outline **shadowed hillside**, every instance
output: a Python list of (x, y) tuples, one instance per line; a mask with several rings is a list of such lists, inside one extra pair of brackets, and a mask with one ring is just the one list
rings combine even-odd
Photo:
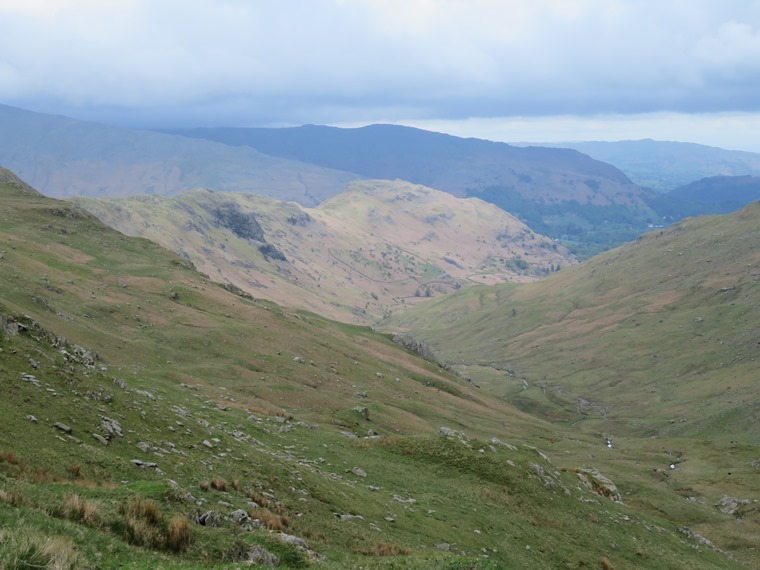
[(474, 284), (535, 280), (575, 261), (562, 246), (528, 229), (523, 223), (498, 208), (477, 199), (459, 199), (445, 193), (400, 181), (364, 181), (351, 183), (342, 193), (313, 209), (261, 196), (194, 190), (170, 199), (139, 197), (126, 200), (82, 200), (76, 201), (103, 221), (127, 234), (148, 238), (192, 260), (201, 271), (259, 296), (292, 306), (307, 308), (340, 320), (369, 323), (423, 301)]
[(123, 129), (56, 116), (30, 112), (0, 104), (0, 164), (12, 169), (46, 195), (62, 198), (76, 195), (109, 197), (145, 194), (170, 195), (186, 189), (204, 186), (219, 190), (256, 192), (313, 205), (338, 192), (354, 175), (265, 155), (252, 149), (240, 148), (151, 132)]

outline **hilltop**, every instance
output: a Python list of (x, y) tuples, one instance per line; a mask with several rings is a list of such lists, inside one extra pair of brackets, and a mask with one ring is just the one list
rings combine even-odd
[[(44, 197), (4, 170), (0, 175), (0, 375), (4, 429), (0, 434), (0, 564), (10, 568), (24, 563), (59, 568), (233, 568), (251, 561), (279, 563), (280, 567), (363, 568), (545, 568), (591, 566), (657, 568), (742, 568), (683, 524), (689, 521), (719, 522), (724, 516), (695, 503), (672, 516), (667, 492), (626, 488), (620, 491), (584, 460), (592, 443), (529, 417), (462, 377), (454, 376), (366, 328), (334, 323), (311, 313), (287, 309), (215, 283), (182, 258), (147, 240), (123, 236), (74, 205)], [(640, 507), (644, 495), (666, 508), (658, 515)]]
[(356, 179), (357, 175), (265, 155), (251, 148), (236, 148), (225, 145), (152, 132), (119, 128), (0, 105), (0, 164), (11, 169), (46, 195), (61, 198), (76, 196), (107, 197), (130, 196), (143, 194), (166, 195), (201, 186), (227, 191), (257, 192), (314, 205), (335, 194), (350, 180)]
[(461, 199), (429, 188), (400, 181), (359, 181), (350, 183), (341, 193), (313, 209), (263, 196), (214, 192), (202, 189), (184, 193), (173, 198), (145, 197), (75, 201), (107, 224), (127, 234), (150, 239), (192, 261), (199, 270), (251, 293), (290, 306), (306, 308), (339, 320), (370, 323), (425, 300), (472, 284), (534, 280), (575, 261), (562, 246), (530, 230), (525, 224), (495, 206), (476, 199)]
[(275, 129), (249, 128), (219, 128), (175, 129), (165, 132), (215, 141), (231, 145), (252, 147), (268, 154), (352, 172), (371, 178), (400, 179), (442, 190), (458, 196), (473, 196), (488, 201), (517, 216), (537, 232), (566, 241), (584, 256), (634, 238), (658, 217), (646, 201), (651, 193), (634, 184), (617, 168), (571, 149), (532, 147), (524, 148), (485, 140), (459, 137), (396, 125), (372, 125), (354, 129), (307, 125), (302, 127)]

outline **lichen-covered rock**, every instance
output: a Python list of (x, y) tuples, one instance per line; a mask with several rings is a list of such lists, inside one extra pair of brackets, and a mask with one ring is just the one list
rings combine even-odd
[(576, 472), (580, 480), (587, 488), (604, 497), (617, 502), (622, 502), (622, 498), (614, 483), (609, 479), (601, 474), (597, 469), (586, 468), (571, 470)]

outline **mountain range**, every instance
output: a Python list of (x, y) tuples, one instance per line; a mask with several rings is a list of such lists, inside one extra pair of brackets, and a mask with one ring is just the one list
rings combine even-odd
[[(649, 142), (600, 147), (620, 152), (594, 155), (608, 157), (615, 166), (568, 148), (521, 147), (477, 139), (467, 139), (396, 125), (375, 125), (352, 129), (318, 126), (272, 129), (243, 128), (177, 129), (169, 133), (123, 129), (0, 106), (0, 161), (49, 196), (123, 197), (148, 194), (169, 196), (195, 188), (262, 194), (312, 207), (340, 193), (348, 182), (363, 179), (400, 179), (444, 191), (459, 197), (479, 197), (515, 215), (534, 231), (560, 241), (581, 259), (636, 238), (649, 227), (675, 222), (683, 215), (713, 213), (704, 203), (673, 193), (665, 194), (642, 186), (671, 189), (709, 175), (756, 174), (756, 155), (706, 147)], [(635, 164), (683, 183), (649, 184), (630, 164)], [(588, 151), (596, 153), (598, 144)], [(743, 204), (752, 200), (746, 195)]]

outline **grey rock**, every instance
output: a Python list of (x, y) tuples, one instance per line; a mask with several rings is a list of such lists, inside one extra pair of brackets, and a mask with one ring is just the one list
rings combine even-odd
[(439, 428), (439, 434), (449, 438), (455, 437), (462, 440), (466, 439), (465, 433), (443, 426)]
[(365, 421), (369, 421), (370, 419), (370, 414), (368, 408), (365, 406), (361, 406), (356, 408), (356, 409)]
[(247, 554), (247, 562), (256, 566), (278, 566), (280, 561), (278, 557), (268, 551), (259, 545), (254, 545)]
[(416, 499), (410, 498), (405, 498), (398, 495), (393, 495), (393, 499), (403, 504), (413, 504), (417, 502)]
[(714, 506), (727, 515), (740, 516), (742, 508), (746, 505), (749, 505), (751, 501), (747, 499), (741, 499), (729, 496), (725, 496)]
[(229, 516), (232, 521), (236, 524), (241, 526), (251, 521), (250, 517), (246, 511), (242, 509), (238, 509), (229, 514)]
[(101, 429), (104, 431), (106, 439), (110, 440), (116, 437), (123, 437), (122, 429), (118, 421), (107, 417), (103, 417), (101, 423)]
[(34, 376), (30, 374), (24, 373), (22, 373), (21, 376), (22, 380), (32, 383), (35, 387), (40, 388), (41, 384), (39, 380)]
[(27, 420), (33, 423), (38, 423), (38, 422), (37, 418), (33, 415), (29, 414), (31, 415), (27, 415), (26, 418)]
[(307, 543), (301, 538), (296, 536), (290, 535), (283, 533), (278, 534), (280, 540), (287, 543), (292, 544), (300, 548), (304, 549), (308, 549)]
[(436, 548), (439, 550), (444, 551), (449, 551), (450, 549), (450, 544), (446, 543), (442, 543), (437, 545), (436, 544)]
[(362, 469), (358, 467), (356, 467), (351, 470), (352, 473), (358, 477), (365, 478), (367, 477), (367, 473)]
[(105, 446), (107, 446), (109, 441), (99, 434), (93, 432), (92, 437), (95, 439), (100, 443)]
[(52, 425), (57, 429), (65, 433), (69, 434), (72, 432), (72, 428), (65, 424), (61, 422), (56, 422)]
[(595, 469), (582, 468), (575, 471), (582, 483), (589, 489), (602, 496), (617, 502), (622, 502), (622, 498), (618, 490), (613, 482), (601, 474)]
[(495, 437), (491, 438), (491, 443), (495, 445), (504, 447), (512, 451), (517, 451), (517, 447), (508, 443), (506, 443), (502, 441)]
[(215, 448), (214, 447), (214, 445), (210, 442), (207, 440), (203, 440), (202, 444), (208, 448), (211, 449)]
[(219, 527), (223, 526), (225, 518), (219, 513), (215, 511), (211, 510), (204, 513), (193, 516), (193, 521), (202, 526), (213, 527)]
[(145, 442), (139, 442), (137, 445), (138, 448), (145, 453), (149, 453), (153, 448), (149, 443)]
[(364, 520), (364, 517), (360, 515), (345, 514), (341, 514), (339, 518), (341, 522), (349, 522), (357, 520)]

